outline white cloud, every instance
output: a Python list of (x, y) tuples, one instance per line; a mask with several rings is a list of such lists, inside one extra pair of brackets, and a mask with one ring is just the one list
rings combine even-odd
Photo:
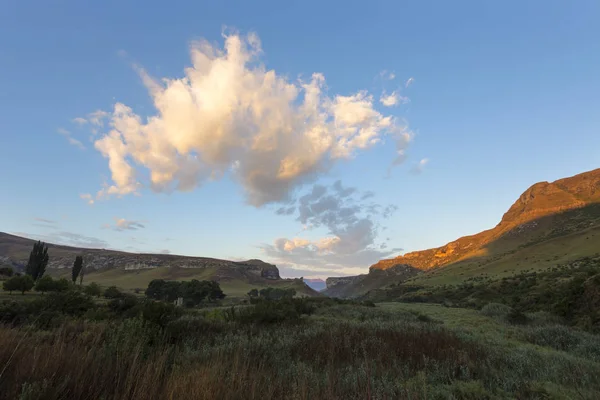
[[(384, 116), (374, 108), (373, 96), (363, 90), (349, 95), (327, 95), (324, 91), (326, 78), (317, 72), (307, 81), (293, 82), (260, 64), (259, 57), (262, 52), (259, 39), (254, 33), (244, 36), (234, 34), (226, 36), (223, 50), (204, 41), (196, 42), (190, 48), (192, 63), (182, 78), (155, 80), (142, 69), (138, 71), (154, 102), (156, 113), (144, 119), (126, 104), (116, 103), (109, 117), (101, 113), (97, 114), (99, 122), (108, 117), (110, 130), (95, 141), (95, 148), (107, 158), (113, 182), (100, 190), (97, 197), (138, 193), (142, 187), (148, 186), (155, 191), (192, 190), (209, 179), (218, 179), (229, 173), (243, 186), (248, 202), (254, 206), (287, 201), (296, 189), (329, 170), (336, 161), (350, 158), (358, 152), (379, 143), (385, 134), (398, 138), (407, 128), (392, 116)], [(147, 174), (150, 182), (140, 181)]]
[(400, 95), (397, 91), (393, 91), (391, 94), (387, 95), (386, 96), (385, 91), (380, 98), (380, 102), (385, 106), (387, 107), (391, 107), (395, 106), (399, 104), (405, 104), (409, 102), (410, 100), (406, 97)]
[(410, 79), (409, 77), (405, 83), (405, 88), (408, 88), (413, 82), (414, 84), (415, 79), (412, 77), (410, 77)]
[(77, 124), (80, 125), (90, 124), (99, 127), (103, 127), (107, 118), (110, 116), (110, 113), (102, 110), (97, 110), (88, 114), (87, 114), (86, 118), (82, 117), (78, 117), (73, 119), (72, 121)]
[(95, 201), (92, 195), (88, 193), (84, 193), (86, 194), (80, 194), (80, 198), (86, 201), (89, 205), (93, 205)]
[(425, 167), (428, 163), (429, 161), (430, 160), (426, 158), (422, 158), (417, 164), (415, 164), (411, 170), (412, 173), (415, 174), (419, 174), (423, 173)]
[(79, 125), (84, 125), (88, 122), (85, 118), (79, 117), (72, 119), (73, 122)]
[(145, 228), (145, 225), (138, 221), (128, 220), (121, 218), (114, 218), (115, 222), (114, 224), (107, 224), (103, 225), (103, 228), (114, 229), (112, 230), (118, 231), (133, 230), (137, 230)]

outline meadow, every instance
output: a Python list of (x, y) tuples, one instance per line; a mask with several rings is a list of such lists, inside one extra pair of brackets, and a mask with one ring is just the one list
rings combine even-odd
[(550, 315), (532, 315), (525, 321), (510, 320), (508, 306), (491, 304), (480, 309), (451, 308), (433, 304), (377, 303), (322, 298), (250, 299), (239, 305), (223, 306), (216, 302), (191, 308), (176, 307), (169, 303), (123, 294), (92, 298), (75, 287), (63, 293), (1, 295), (0, 308), (0, 399), (7, 399), (433, 399), (573, 399), (597, 399), (600, 394), (600, 337), (563, 325)]

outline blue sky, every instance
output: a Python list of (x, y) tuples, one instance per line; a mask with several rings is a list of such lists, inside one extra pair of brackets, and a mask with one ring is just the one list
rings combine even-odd
[[(149, 1), (60, 2), (4, 1), (0, 14), (0, 108), (0, 186), (0, 230), (66, 244), (237, 259), (258, 257), (278, 264), (284, 276), (324, 277), (366, 272), (369, 265), (382, 257), (432, 247), (494, 226), (519, 194), (535, 182), (562, 178), (600, 166), (600, 24), (600, 3), (596, 1), (443, 1), (333, 2), (161, 2)], [(208, 55), (185, 80), (191, 52)], [(320, 93), (312, 103), (308, 90)]]

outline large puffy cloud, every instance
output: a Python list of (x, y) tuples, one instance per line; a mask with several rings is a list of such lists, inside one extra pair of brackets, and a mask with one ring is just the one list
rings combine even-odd
[[(185, 77), (156, 81), (142, 69), (138, 70), (152, 98), (157, 113), (144, 118), (125, 104), (117, 103), (108, 117), (104, 112), (97, 112), (80, 121), (100, 126), (106, 116), (110, 130), (95, 141), (95, 147), (108, 161), (112, 179), (95, 197), (138, 193), (142, 187), (149, 186), (155, 191), (192, 190), (208, 179), (217, 179), (230, 172), (243, 187), (249, 203), (256, 206), (289, 200), (294, 190), (325, 172), (338, 160), (350, 158), (358, 151), (366, 149), (381, 141), (386, 134), (398, 139), (398, 148), (404, 150), (408, 131), (405, 125), (392, 116), (385, 116), (375, 109), (373, 96), (363, 90), (346, 96), (325, 94), (325, 77), (317, 72), (307, 81), (291, 81), (260, 64), (261, 45), (257, 36), (233, 34), (225, 37), (224, 49), (218, 48), (205, 41), (195, 42), (190, 49), (192, 65), (185, 69)], [(280, 213), (291, 213), (291, 208), (285, 208)]]
[(262, 249), (268, 258), (284, 268), (286, 275), (293, 276), (307, 275), (324, 277), (328, 276), (364, 273), (366, 267), (381, 259), (397, 253), (400, 249), (387, 249), (386, 243), (376, 243), (379, 229), (378, 219), (390, 217), (397, 207), (392, 205), (384, 206), (366, 201), (374, 195), (369, 192), (362, 194), (355, 188), (345, 187), (338, 181), (329, 187), (318, 184), (313, 185), (311, 190), (296, 200), (297, 220), (308, 229), (325, 229), (327, 236), (314, 240), (302, 238), (279, 238), (272, 244), (263, 244)]

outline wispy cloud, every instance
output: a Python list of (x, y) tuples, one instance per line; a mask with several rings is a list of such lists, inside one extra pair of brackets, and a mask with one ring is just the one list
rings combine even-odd
[(395, 73), (387, 70), (384, 70), (380, 72), (379, 76), (384, 80), (394, 80), (396, 77)]
[(82, 142), (76, 139), (71, 136), (71, 132), (63, 128), (58, 128), (57, 131), (60, 135), (64, 136), (67, 139), (68, 143), (82, 150), (86, 149)]
[(299, 237), (276, 239), (273, 244), (265, 244), (260, 247), (269, 259), (279, 265), (286, 265), (289, 270), (311, 271), (312, 274), (327, 274), (333, 271), (337, 274), (345, 275), (357, 272), (365, 272), (366, 268), (380, 259), (394, 254), (396, 250), (384, 250), (377, 241), (379, 226), (377, 219), (388, 219), (397, 209), (395, 205), (384, 206), (374, 203), (364, 202), (373, 196), (372, 192), (361, 193), (355, 188), (345, 187), (338, 181), (329, 187), (321, 185), (314, 185), (311, 191), (297, 199), (297, 221), (310, 229), (325, 228), (328, 232), (328, 236), (313, 240)]
[(92, 195), (88, 193), (83, 193), (85, 194), (80, 194), (80, 198), (86, 201), (89, 205), (93, 205), (95, 201)]
[(33, 219), (36, 221), (46, 224), (50, 225), (54, 225), (58, 222), (57, 221), (43, 218), (39, 217), (34, 217)]
[[(116, 103), (108, 116), (105, 112), (97, 113), (98, 120), (110, 124), (111, 130), (95, 141), (95, 148), (108, 160), (113, 182), (100, 190), (94, 198), (139, 193), (141, 188), (148, 187), (157, 192), (193, 190), (208, 179), (218, 179), (230, 171), (243, 187), (249, 204), (260, 206), (270, 203), (285, 203), (297, 189), (328, 172), (333, 165), (381, 142), (385, 135), (403, 141), (401, 133), (408, 130), (407, 126), (395, 117), (382, 114), (375, 109), (373, 96), (364, 90), (348, 95), (327, 95), (324, 90), (326, 77), (316, 72), (307, 81), (292, 81), (260, 64), (262, 49), (257, 35), (226, 35), (224, 49), (218, 48), (205, 41), (194, 42), (191, 47), (192, 66), (186, 69), (184, 78), (153, 79), (141, 68), (136, 68), (157, 108), (156, 113), (145, 118), (125, 104)], [(149, 181), (142, 181), (140, 171), (149, 170)], [(93, 118), (88, 115), (86, 120), (93, 124)]]
[(405, 83), (405, 88), (408, 88), (413, 82), (414, 84), (415, 79), (412, 77), (410, 77), (410, 79), (409, 77)]
[(31, 234), (23, 232), (14, 232), (13, 234), (35, 240), (40, 240), (49, 243), (78, 247), (89, 248), (108, 248), (109, 246), (107, 242), (101, 239), (67, 231), (63, 231), (61, 232), (54, 232), (47, 234)]
[(114, 218), (115, 222), (114, 224), (106, 224), (102, 227), (117, 231), (134, 230), (144, 229), (145, 225), (138, 221), (128, 220), (121, 218)]
[(429, 159), (425, 158), (423, 158), (416, 164), (415, 164), (411, 170), (411, 173), (419, 175), (418, 174), (424, 173), (423, 172), (424, 170), (426, 165), (429, 163)]

